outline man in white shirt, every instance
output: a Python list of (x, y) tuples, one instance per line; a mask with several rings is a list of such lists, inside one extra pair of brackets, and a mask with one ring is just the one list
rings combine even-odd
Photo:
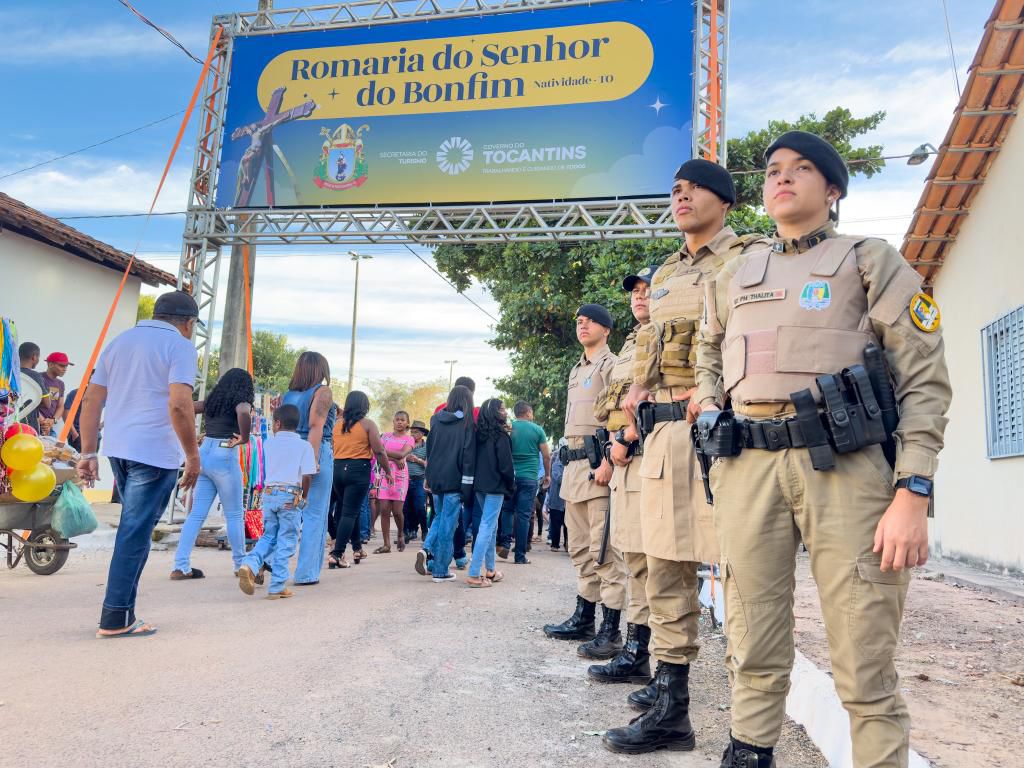
[(103, 350), (84, 397), (80, 422), (82, 449), (78, 475), (90, 483), (98, 476), (97, 449), (100, 420), (105, 406), (104, 453), (110, 459), (123, 505), (109, 571), (97, 638), (148, 636), (155, 633), (157, 628), (136, 618), (134, 610), (139, 579), (148, 558), (152, 534), (173, 492), (179, 468), (184, 460), (181, 488), (193, 487), (200, 470), (192, 395), (197, 369), (196, 351), (190, 340), (198, 317), (198, 305), (188, 293), (176, 291), (161, 295), (155, 303), (153, 319), (139, 322), (136, 327), (119, 335)]

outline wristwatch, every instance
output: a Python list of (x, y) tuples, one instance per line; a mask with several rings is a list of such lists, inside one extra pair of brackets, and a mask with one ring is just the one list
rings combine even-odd
[(915, 495), (930, 498), (933, 493), (933, 480), (916, 475), (911, 475), (897, 481), (895, 485), (896, 489), (905, 488)]
[(625, 431), (625, 428), (621, 428), (615, 432), (613, 436), (615, 441), (619, 444), (623, 446), (628, 448), (633, 442), (626, 440), (624, 435)]

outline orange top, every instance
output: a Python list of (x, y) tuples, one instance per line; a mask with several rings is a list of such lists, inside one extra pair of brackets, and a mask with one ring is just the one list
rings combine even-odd
[(343, 432), (343, 419), (339, 418), (334, 425), (333, 436), (333, 455), (335, 459), (371, 459), (372, 455), (368, 434), (360, 422), (355, 423), (348, 433)]

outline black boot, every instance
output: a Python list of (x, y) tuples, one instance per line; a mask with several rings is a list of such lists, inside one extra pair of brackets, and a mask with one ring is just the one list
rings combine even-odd
[(606, 665), (593, 665), (588, 668), (588, 676), (594, 681), (607, 683), (644, 683), (650, 678), (649, 650), (650, 630), (648, 626), (628, 623), (625, 643), (621, 651)]
[(631, 708), (640, 712), (647, 712), (654, 704), (657, 697), (657, 689), (656, 684), (657, 676), (665, 663), (660, 661), (656, 665), (655, 675), (650, 679), (645, 687), (633, 692), (627, 697), (627, 701)]
[(595, 636), (595, 619), (596, 603), (587, 600), (581, 596), (577, 596), (577, 605), (574, 614), (564, 622), (556, 625), (552, 624), (543, 626), (544, 632), (548, 637), (565, 640), (589, 640)]
[(660, 664), (656, 678), (657, 698), (652, 708), (646, 713), (634, 718), (628, 726), (608, 730), (602, 740), (606, 749), (613, 752), (634, 754), (650, 752), (665, 748), (674, 751), (688, 751), (694, 749), (695, 737), (688, 714), (689, 703), (688, 682), (689, 664)]
[(598, 659), (610, 659), (616, 656), (622, 648), (622, 636), (619, 628), (621, 615), (621, 611), (602, 606), (603, 616), (602, 624), (595, 637), (589, 642), (582, 645), (577, 649), (577, 654), (585, 658)]
[(761, 748), (746, 744), (730, 737), (730, 743), (724, 752), (720, 768), (773, 768), (775, 764), (773, 758), (773, 748)]

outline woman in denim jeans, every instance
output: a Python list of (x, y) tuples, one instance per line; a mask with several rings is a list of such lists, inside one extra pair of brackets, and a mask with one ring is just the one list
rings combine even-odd
[(474, 469), (474, 487), (476, 506), (481, 512), (478, 534), (474, 541), (467, 585), (475, 588), (488, 587), (502, 580), (503, 576), (495, 568), (497, 521), (503, 500), (515, 492), (515, 477), (510, 436), (507, 427), (507, 413), (502, 400), (494, 398), (485, 401), (480, 409), (476, 430), (476, 451)]
[(190, 567), (190, 557), (198, 536), (216, 497), (221, 499), (235, 573), (245, 555), (245, 544), (243, 510), (243, 481), (237, 446), (249, 442), (253, 404), (255, 396), (253, 379), (245, 370), (234, 368), (225, 373), (205, 400), (194, 403), (195, 413), (205, 415), (205, 436), (200, 447), (201, 471), (194, 491), (192, 507), (183, 526), (175, 556), (174, 569), (169, 576), (173, 581), (204, 578), (203, 571)]
[(476, 447), (474, 435), (472, 394), (467, 387), (455, 386), (449, 395), (445, 408), (431, 418), (429, 439), (427, 443), (426, 484), (434, 495), (435, 516), (425, 548), (417, 553), (416, 572), (426, 575), (427, 548), (433, 553), (431, 569), (434, 581), (440, 583), (452, 581), (457, 577), (448, 570), (453, 554), (453, 536), (459, 518), (461, 502), (471, 500)]

